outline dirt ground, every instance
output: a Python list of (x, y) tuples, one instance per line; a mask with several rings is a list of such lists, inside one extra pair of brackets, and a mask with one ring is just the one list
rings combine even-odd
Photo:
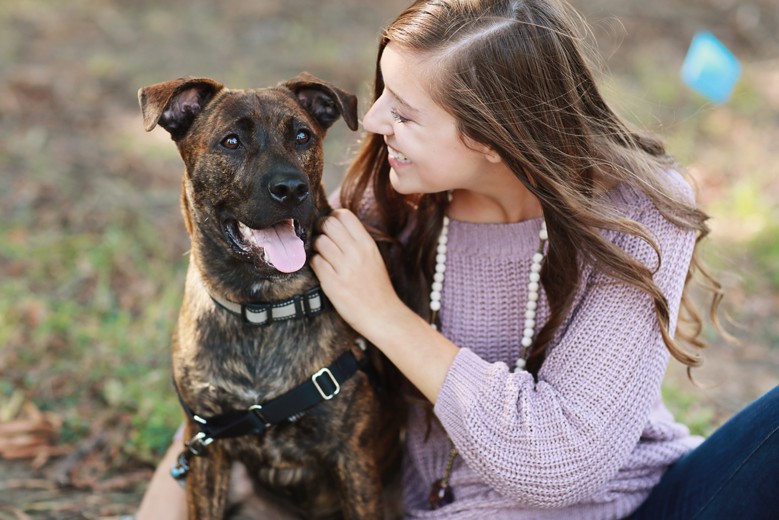
[[(143, 133), (136, 97), (138, 87), (186, 75), (210, 76), (235, 87), (270, 86), (305, 69), (358, 94), (364, 113), (379, 29), (407, 4), (406, 0), (320, 2), (313, 0), (258, 0), (253, 2), (77, 0), (53, 4), (46, 0), (0, 0), (0, 219), (0, 310), (7, 313), (0, 326), (0, 428), (8, 411), (29, 408), (30, 415), (57, 434), (38, 451), (14, 460), (0, 456), (0, 519), (118, 519), (134, 513), (152, 469), (148, 457), (131, 450), (133, 414), (112, 408), (112, 403), (123, 403), (122, 386), (107, 384), (110, 370), (121, 370), (122, 360), (97, 364), (99, 358), (112, 359), (113, 340), (96, 341), (84, 324), (83, 338), (60, 332), (82, 326), (68, 314), (53, 325), (46, 317), (58, 316), (45, 301), (82, 282), (90, 289), (72, 293), (81, 305), (102, 298), (100, 279), (79, 257), (81, 246), (98, 256), (105, 240), (118, 242), (105, 261), (111, 299), (137, 317), (173, 275), (162, 270), (147, 274), (133, 251), (154, 237), (164, 245), (152, 247), (163, 263), (177, 264), (188, 247), (177, 205), (181, 163), (165, 132)], [(714, 215), (710, 257), (728, 295), (725, 306), (740, 344), (728, 344), (707, 331), (713, 345), (692, 386), (678, 363), (670, 365), (667, 389), (683, 418), (710, 430), (779, 382), (779, 328), (775, 310), (779, 302), (779, 228), (772, 219), (779, 216), (779, 169), (775, 168), (779, 139), (779, 16), (774, 0), (694, 0), (681, 4), (673, 0), (576, 0), (591, 25), (604, 62), (606, 93), (627, 116), (669, 138), (669, 147), (689, 168), (699, 185), (702, 205)], [(731, 104), (716, 106), (687, 91), (677, 76), (691, 37), (698, 30), (712, 31), (741, 58), (745, 74)], [(358, 137), (339, 123), (328, 136), (326, 175), (327, 189), (335, 187)], [(61, 257), (63, 237), (101, 236), (101, 243), (73, 243), (73, 259)], [(60, 429), (58, 415), (79, 416), (86, 425), (69, 436)], [(164, 375), (165, 347), (145, 354)], [(52, 358), (76, 350), (83, 356), (66, 365)], [(71, 407), (66, 414), (45, 405), (48, 395), (57, 395), (56, 405)], [(88, 327), (103, 327), (118, 315), (108, 314)], [(171, 320), (153, 323), (167, 330)]]

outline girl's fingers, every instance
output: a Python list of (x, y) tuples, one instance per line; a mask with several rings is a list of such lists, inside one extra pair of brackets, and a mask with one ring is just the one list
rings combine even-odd
[(339, 209), (334, 211), (334, 215), (336, 218), (353, 237), (358, 240), (370, 237), (363, 224), (353, 212), (345, 209)]
[(311, 259), (310, 264), (314, 272), (320, 280), (323, 283), (335, 274), (335, 272), (330, 262), (320, 254), (316, 254)]
[(347, 210), (335, 210), (331, 215), (323, 220), (320, 225), (321, 234), (319, 238), (320, 242), (315, 242), (315, 246), (329, 260), (334, 260), (336, 254), (340, 254), (339, 262), (348, 261), (361, 262), (376, 255), (373, 250), (377, 248), (373, 239), (358, 218), (351, 212)]
[(344, 209), (336, 209), (322, 223), (322, 231), (326, 234), (330, 235), (338, 244), (349, 239), (353, 241), (362, 241), (366, 239), (370, 239), (370, 236), (362, 223), (355, 214), (348, 210)]
[(342, 245), (346, 244), (348, 240), (351, 240), (351, 236), (344, 226), (333, 216), (328, 216), (323, 219), (319, 225), (321, 234), (318, 238), (315, 244), (319, 242), (321, 238), (326, 238), (340, 249), (342, 248)]
[(317, 237), (313, 245), (315, 252), (332, 266), (338, 265), (337, 259), (343, 256), (343, 252), (336, 242), (332, 240), (329, 236), (323, 234)]

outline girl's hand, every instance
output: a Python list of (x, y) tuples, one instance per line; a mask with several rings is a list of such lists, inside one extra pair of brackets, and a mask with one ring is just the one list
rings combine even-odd
[(401, 301), (394, 289), (377, 246), (357, 217), (348, 210), (338, 209), (321, 223), (322, 233), (313, 244), (317, 254), (311, 259), (311, 266), (318, 277), (322, 288), (341, 316), (360, 334), (384, 352), (390, 360), (434, 404), (448, 371), (460, 349), (435, 330)]
[(386, 268), (377, 246), (361, 222), (351, 211), (344, 209), (335, 209), (332, 214), (324, 219), (320, 225), (322, 234), (313, 243), (316, 254), (311, 260), (311, 265), (321, 284), (322, 288), (339, 313), (357, 332), (369, 338), (374, 327), (383, 325), (381, 315), (387, 316), (387, 312), (404, 305), (393, 288)]

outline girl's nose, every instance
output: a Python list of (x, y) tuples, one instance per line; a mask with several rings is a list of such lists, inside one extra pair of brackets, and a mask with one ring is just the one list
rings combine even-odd
[(386, 103), (386, 99), (383, 94), (374, 103), (363, 118), (363, 125), (366, 131), (377, 134), (388, 135), (392, 134), (392, 121), (389, 108), (384, 106)]

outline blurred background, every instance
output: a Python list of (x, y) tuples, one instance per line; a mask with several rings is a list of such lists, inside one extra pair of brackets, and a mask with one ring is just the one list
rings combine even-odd
[[(0, 518), (117, 518), (134, 512), (153, 468), (182, 418), (170, 382), (169, 340), (180, 304), (189, 242), (177, 207), (182, 163), (166, 131), (144, 132), (136, 96), (139, 87), (185, 75), (212, 77), (233, 88), (271, 86), (304, 69), (359, 95), (361, 114), (366, 111), (379, 31), (408, 3), (404, 0), (363, 1), (267, 0), (240, 1), (0, 0)], [(704, 248), (705, 258), (727, 290), (722, 319), (740, 343), (728, 344), (707, 328), (711, 347), (693, 385), (677, 362), (672, 363), (663, 389), (672, 410), (697, 433), (706, 434), (779, 381), (779, 179), (779, 11), (774, 0), (687, 0), (574, 0), (591, 25), (602, 58), (601, 83), (605, 95), (624, 117), (665, 137), (669, 148), (697, 181), (700, 202), (712, 216), (712, 236)], [(742, 61), (742, 75), (729, 102), (717, 105), (684, 86), (678, 73), (693, 35), (700, 30), (712, 31)], [(336, 187), (359, 137), (339, 121), (327, 140), (326, 186)]]

